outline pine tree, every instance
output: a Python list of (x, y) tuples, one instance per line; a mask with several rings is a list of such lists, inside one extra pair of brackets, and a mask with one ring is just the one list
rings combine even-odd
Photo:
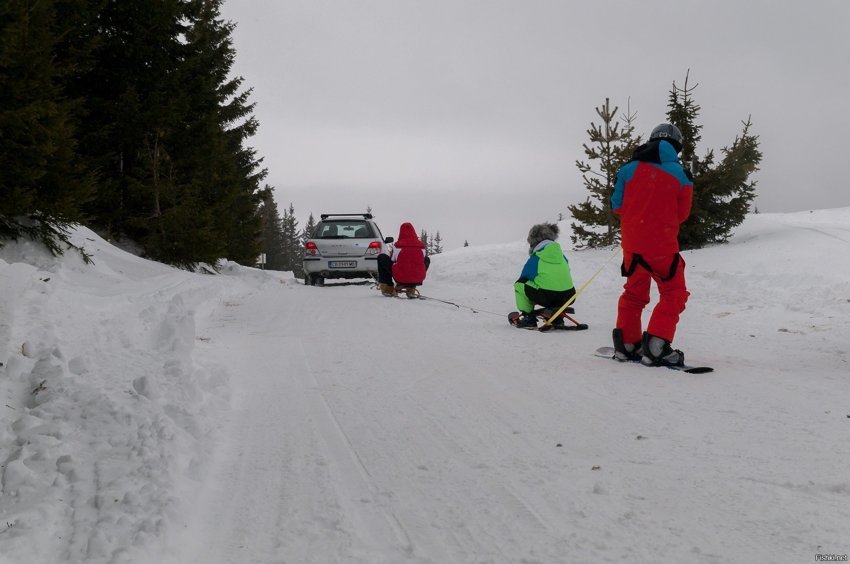
[(422, 229), (420, 233), (420, 241), (423, 243), (426, 256), (431, 254), (431, 241), (429, 235), (425, 229)]
[(42, 242), (55, 254), (63, 253), (62, 243), (68, 244), (67, 227), (83, 218), (81, 207), (92, 195), (94, 178), (77, 154), (76, 123), (74, 109), (76, 102), (63, 94), (62, 85), (64, 79), (72, 70), (65, 45), (58, 39), (67, 32), (67, 22), (59, 20), (55, 1), (19, 0), (0, 4), (0, 194), (0, 239), (26, 236)]
[(149, 257), (183, 266), (224, 257), (251, 265), (260, 251), (262, 223), (260, 186), (265, 174), (254, 151), (244, 143), (256, 131), (257, 123), (251, 114), (253, 106), (247, 102), (250, 91), (240, 92), (242, 77), (230, 77), (235, 55), (231, 37), (234, 25), (220, 19), (221, 0), (139, 0), (131, 2), (74, 3), (87, 8), (88, 24), (77, 26), (93, 46), (84, 69), (66, 83), (69, 93), (86, 100), (81, 110), (85, 127), (80, 146), (89, 165), (101, 173), (96, 199), (85, 209), (108, 237), (128, 236), (140, 242)]
[(315, 230), (316, 224), (312, 211), (308, 218), (308, 220), (302, 232), (301, 241), (302, 246), (306, 244), (307, 240), (311, 238), (314, 230)]
[[(256, 131), (257, 124), (251, 113), (253, 105), (246, 102), (251, 90), (239, 93), (243, 78), (230, 76), (235, 55), (231, 37), (235, 24), (221, 20), (220, 10), (221, 0), (187, 0), (189, 23), (185, 34), (184, 57), (178, 69), (182, 90), (180, 112), (183, 117), (183, 127), (173, 131), (172, 144), (179, 152), (177, 159), (181, 164), (181, 193), (193, 195), (205, 211), (209, 210), (208, 225), (197, 225), (197, 231), (203, 231), (205, 252), (250, 265), (260, 251), (261, 215), (258, 209), (262, 200), (260, 184), (266, 173), (251, 149), (244, 146), (245, 140)], [(184, 208), (179, 210), (187, 222), (197, 221), (191, 209)], [(195, 248), (195, 254), (203, 249)]]
[(576, 220), (571, 226), (573, 233), (570, 240), (579, 247), (611, 246), (619, 240), (619, 222), (611, 208), (611, 199), (616, 181), (617, 169), (628, 161), (641, 139), (634, 136), (634, 114), (626, 113), (623, 125), (617, 118), (618, 107), (611, 108), (609, 99), (606, 98), (604, 105), (595, 109), (602, 122), (598, 125), (592, 122), (587, 132), (591, 143), (582, 145), (588, 161), (598, 161), (594, 163), (576, 160), (576, 166), (581, 171), (583, 181), (590, 194), (585, 202), (568, 206), (572, 216)]
[(439, 254), (443, 252), (442, 239), (439, 231), (437, 231), (432, 241), (432, 254)]
[(170, 137), (177, 123), (183, 125), (185, 116), (179, 111), (187, 96), (177, 71), (185, 54), (184, 37), (188, 15), (183, 0), (139, 0), (135, 2), (107, 2), (94, 4), (85, 29), (96, 30), (88, 66), (67, 84), (68, 93), (84, 100), (80, 150), (91, 167), (101, 172), (96, 198), (86, 210), (109, 237), (129, 234), (148, 249), (151, 256), (170, 252), (178, 239), (170, 235), (171, 207), (178, 199), (181, 182), (175, 171), (181, 170), (177, 146)]
[(680, 227), (679, 242), (683, 249), (699, 248), (709, 244), (726, 242), (734, 228), (743, 222), (755, 196), (755, 182), (749, 178), (757, 169), (762, 157), (759, 147), (758, 137), (750, 132), (752, 124), (749, 118), (743, 123), (743, 129), (730, 146), (722, 148), (722, 159), (716, 164), (714, 152), (710, 149), (699, 162), (696, 157), (697, 144), (701, 139), (700, 131), (702, 127), (696, 123), (700, 108), (694, 101), (692, 95), (697, 85), (688, 86), (688, 74), (681, 89), (673, 83), (668, 102), (668, 120), (682, 131), (684, 138), (682, 159), (689, 167), (694, 177), (694, 188), (693, 203), (690, 218)]
[(668, 109), (667, 116), (670, 123), (677, 126), (683, 135), (683, 147), (681, 153), (681, 160), (687, 168), (692, 169), (698, 144), (701, 140), (702, 125), (696, 123), (701, 108), (692, 98), (693, 91), (698, 85), (688, 86), (689, 70), (685, 78), (684, 86), (680, 88), (674, 83), (668, 97)]
[(282, 231), (282, 221), (279, 215), (278, 209), (273, 197), (273, 193), (272, 188), (267, 185), (261, 193), (262, 201), (263, 199), (262, 213), (263, 223), (262, 252), (266, 254), (266, 263), (265, 268), (269, 270), (285, 270), (284, 243), (284, 239)]
[(281, 227), (283, 250), (282, 254), (284, 258), (282, 270), (290, 271), (294, 273), (296, 277), (302, 277), (304, 273), (302, 265), (303, 261), (303, 248), (301, 244), (300, 233), (298, 229), (298, 222), (295, 216), (294, 206), (290, 203), (289, 209), (284, 211), (284, 215), (281, 222)]
[(463, 248), (464, 247), (468, 247), (469, 245), (468, 241), (466, 240), (464, 240)]

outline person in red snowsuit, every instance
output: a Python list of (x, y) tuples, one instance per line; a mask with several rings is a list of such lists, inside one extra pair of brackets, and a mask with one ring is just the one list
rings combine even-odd
[[(414, 288), (422, 284), (426, 276), (426, 272), (430, 263), (430, 259), (425, 253), (425, 245), (419, 238), (411, 223), (407, 222), (401, 225), (398, 238), (393, 244), (393, 249), (390, 255), (382, 253), (378, 257), (378, 281), (382, 294), (386, 296), (394, 296), (398, 290), (404, 289), (410, 298), (416, 295)], [(394, 281), (398, 288), (393, 285)]]
[[(680, 163), (678, 157), (683, 141), (681, 132), (673, 125), (661, 124), (652, 131), (648, 142), (636, 149), (631, 160), (619, 169), (611, 202), (613, 211), (620, 216), (623, 257), (622, 273), (627, 279), (619, 301), (616, 327), (613, 331), (615, 357), (621, 360), (638, 360), (647, 365), (684, 364), (684, 354), (671, 346), (679, 319), (689, 296), (685, 280), (685, 264), (679, 252), (678, 234), (680, 225), (690, 214), (693, 192), (693, 179)], [(661, 297), (652, 312), (646, 332), (642, 332), (641, 315), (650, 300), (650, 285), (654, 281)]]

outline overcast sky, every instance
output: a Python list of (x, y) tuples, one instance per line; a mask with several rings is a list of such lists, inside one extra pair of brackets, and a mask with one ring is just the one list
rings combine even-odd
[(309, 213), (361, 212), (370, 205), (385, 235), (396, 236), (400, 222), (412, 221), (417, 230), (440, 231), (446, 248), (521, 240), (533, 223), (568, 215), (567, 207), (588, 197), (574, 162), (582, 157), (586, 131), (607, 96), (624, 111), (628, 103), (644, 136), (664, 118), (672, 82), (682, 85), (688, 68), (703, 127), (699, 154), (731, 144), (750, 114), (764, 154), (758, 180), (756, 204), (762, 212), (850, 206), (846, 161), (850, 158), (850, 1), (713, 0), (709, 1), (514, 0), (224, 0), (223, 17), (235, 23), (236, 71), (252, 89), (260, 130), (249, 142), (263, 156), (280, 210), (293, 203), (302, 228)]

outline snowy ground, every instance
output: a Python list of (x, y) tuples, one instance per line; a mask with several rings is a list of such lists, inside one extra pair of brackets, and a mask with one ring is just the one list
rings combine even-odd
[[(219, 276), (193, 274), (140, 260), (80, 228), (72, 238), (94, 256), (95, 266), (86, 266), (74, 252), (56, 260), (29, 243), (7, 244), (0, 256), (0, 563), (323, 563), (812, 562), (820, 555), (850, 554), (850, 208), (792, 214), (763, 214), (750, 217), (730, 244), (684, 254), (692, 296), (675, 343), (693, 363), (712, 364), (714, 374), (693, 375), (620, 364), (590, 355), (597, 346), (609, 344), (621, 280), (615, 258), (578, 300), (577, 315), (591, 330), (580, 333), (520, 331), (508, 327), (504, 314), (513, 309), (512, 284), (526, 256), (524, 243), (466, 248), (436, 256), (422, 294), (461, 305), (384, 298), (367, 285), (303, 286), (288, 274), (264, 272), (227, 263)], [(610, 251), (569, 252), (576, 282), (580, 285), (609, 260)]]

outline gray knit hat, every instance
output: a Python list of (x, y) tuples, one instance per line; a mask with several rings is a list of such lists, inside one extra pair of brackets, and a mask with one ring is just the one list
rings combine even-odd
[(559, 228), (557, 224), (549, 223), (541, 223), (533, 226), (530, 230), (528, 236), (527, 241), (532, 249), (538, 245), (541, 242), (548, 239), (554, 241), (557, 239), (559, 232)]

